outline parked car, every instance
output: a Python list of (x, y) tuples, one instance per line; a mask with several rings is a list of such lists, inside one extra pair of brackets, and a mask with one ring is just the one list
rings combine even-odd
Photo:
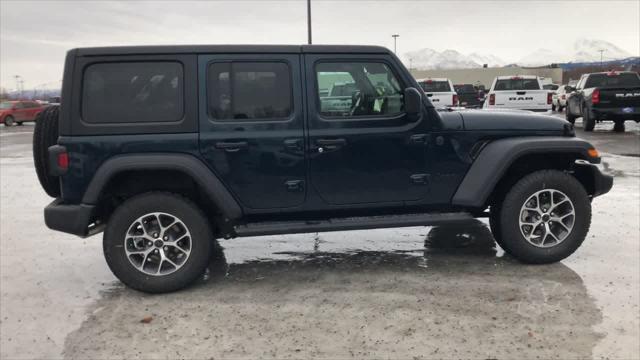
[(613, 71), (583, 74), (572, 93), (568, 96), (566, 116), (567, 121), (574, 123), (576, 118), (582, 117), (584, 131), (593, 131), (596, 123), (608, 120), (614, 121), (614, 131), (623, 133), (625, 129), (624, 120), (632, 120), (640, 123), (640, 75), (636, 72), (626, 71), (620, 72)]
[(35, 121), (36, 117), (46, 106), (44, 106), (35, 101), (6, 101), (1, 103), (0, 104), (0, 122), (7, 126), (11, 126), (15, 124), (21, 125), (25, 122)]
[(552, 110), (560, 112), (562, 112), (566, 105), (568, 93), (567, 90), (569, 88), (568, 85), (563, 85), (565, 86), (561, 86), (554, 92), (552, 102)]
[(476, 89), (473, 84), (455, 84), (454, 88), (458, 96), (459, 106), (470, 108), (478, 108), (482, 107), (484, 99), (484, 91)]
[(439, 107), (451, 107), (458, 106), (458, 96), (450, 80), (446, 78), (429, 78), (425, 79), (417, 79), (418, 83), (434, 106)]
[(491, 109), (495, 108), (528, 110), (538, 112), (550, 112), (552, 103), (552, 93), (542, 88), (541, 82), (537, 76), (529, 75), (515, 76), (499, 76), (494, 79), (488, 95), (488, 99), (484, 104), (484, 108)]
[[(372, 46), (219, 46), (158, 46), (73, 49), (66, 54), (61, 106), (48, 106), (36, 124), (33, 151), (37, 175), (45, 191), (56, 199), (44, 209), (44, 220), (49, 228), (85, 237), (104, 230), (103, 247), (107, 265), (124, 284), (147, 293), (178, 290), (199, 278), (208, 266), (216, 238), (447, 224), (456, 224), (487, 216), (495, 239), (505, 251), (524, 263), (553, 263), (573, 254), (586, 237), (591, 219), (591, 199), (611, 190), (613, 178), (599, 171), (600, 155), (589, 142), (576, 138), (572, 125), (561, 119), (524, 112), (466, 110), (438, 112), (400, 60), (389, 49)], [(324, 108), (321, 99), (335, 83), (354, 83), (348, 111)]]

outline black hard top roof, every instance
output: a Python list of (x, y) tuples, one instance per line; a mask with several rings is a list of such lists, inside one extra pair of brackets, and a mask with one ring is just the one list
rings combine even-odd
[(376, 54), (388, 54), (389, 50), (380, 46), (346, 45), (163, 45), (161, 46), (133, 46), (99, 47), (79, 48), (75, 49), (78, 56), (122, 55), (176, 54), (213, 53), (353, 53)]

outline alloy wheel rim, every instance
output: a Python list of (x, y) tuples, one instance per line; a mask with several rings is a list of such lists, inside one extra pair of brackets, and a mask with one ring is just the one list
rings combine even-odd
[(519, 228), (525, 240), (536, 247), (547, 248), (555, 246), (563, 242), (571, 233), (575, 223), (575, 208), (570, 198), (564, 193), (555, 189), (544, 189), (534, 193), (526, 199), (520, 210), (519, 223)]
[(182, 220), (171, 214), (160, 212), (154, 212), (143, 215), (132, 222), (127, 231), (124, 241), (124, 247), (127, 259), (137, 270), (147, 275), (158, 276), (165, 276), (173, 273), (185, 265), (189, 257), (192, 246), (192, 240), (189, 230)]

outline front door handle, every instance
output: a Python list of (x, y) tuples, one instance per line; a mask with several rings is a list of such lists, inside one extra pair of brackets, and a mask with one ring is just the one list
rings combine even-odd
[(339, 139), (320, 139), (316, 140), (316, 144), (319, 146), (333, 147), (335, 148), (344, 146), (348, 143), (347, 142), (346, 140), (342, 138), (337, 138)]
[(240, 150), (248, 147), (248, 143), (245, 141), (240, 141), (238, 142), (218, 142), (215, 144), (215, 148), (224, 150), (228, 152), (236, 152)]
[(415, 134), (410, 136), (410, 142), (414, 144), (426, 144), (428, 140), (428, 135), (426, 134)]

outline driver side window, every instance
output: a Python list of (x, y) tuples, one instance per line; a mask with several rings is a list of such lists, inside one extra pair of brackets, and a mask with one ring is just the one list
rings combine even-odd
[(318, 103), (321, 116), (336, 118), (345, 118), (363, 116), (392, 116), (400, 114), (404, 111), (403, 92), (398, 80), (386, 64), (373, 62), (325, 62), (316, 65), (316, 77), (318, 93)]

